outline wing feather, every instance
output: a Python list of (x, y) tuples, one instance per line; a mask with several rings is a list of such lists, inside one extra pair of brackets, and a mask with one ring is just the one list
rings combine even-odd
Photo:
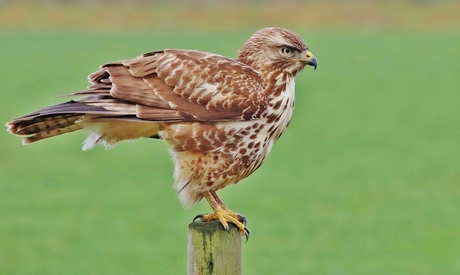
[(110, 92), (111, 96), (115, 98), (141, 104), (143, 105), (152, 106), (160, 108), (169, 108), (168, 103), (160, 99), (156, 94), (152, 92), (152, 87), (146, 82), (144, 78), (137, 77), (133, 76), (125, 66), (121, 65), (110, 65), (103, 68), (109, 73), (112, 84)]
[[(111, 95), (117, 98), (128, 100), (140, 105), (177, 111), (168, 113), (174, 116), (170, 118), (176, 120), (178, 115), (182, 116), (182, 121), (214, 121), (234, 119), (243, 120), (257, 118), (266, 106), (263, 90), (262, 80), (254, 70), (243, 64), (219, 55), (189, 50), (166, 50), (159, 52), (152, 52), (137, 58), (121, 62), (125, 68), (120, 67), (118, 63), (107, 65), (103, 67), (110, 75), (110, 79), (113, 84)], [(139, 118), (152, 119), (151, 113), (157, 113), (152, 110), (147, 111), (148, 107), (137, 107), (141, 112), (137, 114)], [(142, 83), (142, 90), (138, 82), (140, 79), (151, 88), (147, 89)], [(125, 86), (138, 86), (137, 89)], [(131, 80), (125, 81), (130, 78), (127, 72), (131, 74)], [(120, 85), (122, 81), (124, 86)]]

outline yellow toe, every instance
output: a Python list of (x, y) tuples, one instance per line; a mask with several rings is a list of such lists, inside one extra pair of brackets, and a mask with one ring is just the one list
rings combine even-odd
[(247, 235), (247, 230), (244, 224), (242, 223), (246, 220), (239, 215), (229, 210), (219, 209), (216, 212), (212, 213), (204, 214), (201, 218), (201, 220), (207, 222), (205, 221), (219, 220), (219, 221), (226, 230), (230, 229), (228, 223), (231, 223), (238, 227), (238, 228), (242, 233), (242, 235)]

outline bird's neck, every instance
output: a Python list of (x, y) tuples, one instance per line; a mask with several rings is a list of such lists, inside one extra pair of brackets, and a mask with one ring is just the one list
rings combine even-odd
[[(277, 69), (273, 69), (269, 70), (262, 70), (258, 72), (263, 80), (263, 85), (265, 89), (265, 95), (269, 102), (281, 96), (286, 92), (289, 83), (294, 83), (295, 77), (283, 70)], [(284, 97), (288, 95), (283, 95)]]
[(265, 88), (265, 93), (268, 103), (265, 115), (267, 119), (267, 124), (272, 124), (273, 130), (274, 128), (272, 137), (276, 140), (278, 139), (289, 124), (293, 113), (295, 101), (295, 77), (289, 77), (284, 74), (278, 74), (268, 78)]

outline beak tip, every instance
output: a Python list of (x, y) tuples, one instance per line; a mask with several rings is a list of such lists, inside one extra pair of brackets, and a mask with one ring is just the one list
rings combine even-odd
[(309, 65), (314, 67), (314, 70), (318, 69), (317, 68), (317, 61), (315, 57), (313, 57), (306, 63)]

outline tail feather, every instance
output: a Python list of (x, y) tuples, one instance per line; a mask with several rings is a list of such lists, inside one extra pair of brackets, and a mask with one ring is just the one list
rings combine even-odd
[(131, 105), (123, 101), (118, 101), (106, 95), (91, 94), (81, 99), (83, 102), (73, 100), (63, 103), (46, 107), (18, 118), (6, 124), (9, 133), (23, 137), (23, 144), (28, 144), (33, 142), (85, 128), (85, 124), (79, 122), (96, 117), (106, 117), (131, 116), (135, 111), (135, 105)]
[(36, 133), (30, 136), (23, 138), (22, 143), (25, 145), (44, 139), (63, 134), (71, 132), (82, 129), (82, 127), (76, 124), (63, 128), (57, 129), (42, 132)]
[(28, 135), (43, 131), (49, 130), (53, 130), (66, 127), (74, 124), (76, 120), (78, 120), (82, 116), (81, 114), (77, 115), (70, 114), (66, 115), (59, 115), (33, 118), (32, 120), (17, 123), (15, 129), (16, 130), (15, 134), (20, 135)]
[(119, 141), (124, 140), (134, 140), (141, 137), (149, 137), (157, 135), (161, 128), (161, 123), (143, 121), (135, 118), (115, 117), (100, 117), (99, 115), (83, 114), (58, 114), (56, 115), (51, 115), (34, 117), (27, 119), (23, 117), (11, 122), (7, 123), (7, 131), (15, 135), (23, 137), (23, 144), (29, 144), (44, 139), (82, 129), (88, 130), (91, 133), (85, 143), (84, 149), (89, 149), (93, 147), (97, 144), (102, 144), (110, 147)]
[(17, 120), (7, 123), (7, 130), (14, 135), (23, 136), (23, 144), (28, 144), (43, 139), (55, 136), (82, 129), (81, 125), (75, 123), (85, 115), (79, 114), (60, 114), (56, 115), (52, 115), (33, 117), (23, 117)]

